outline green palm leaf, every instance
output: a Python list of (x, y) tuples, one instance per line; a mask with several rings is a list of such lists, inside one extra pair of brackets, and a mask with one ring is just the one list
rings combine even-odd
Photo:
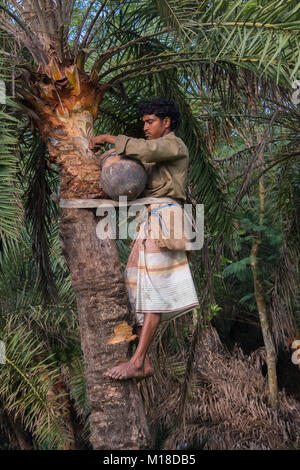
[[(3, 242), (8, 238), (16, 239), (19, 229), (21, 221), (20, 198), (20, 190), (16, 174), (18, 170), (18, 159), (16, 153), (16, 149), (17, 141), (16, 134), (19, 122), (14, 115), (16, 110), (16, 106), (6, 94), (8, 93), (9, 76), (9, 59), (0, 55), (0, 80), (1, 90), (5, 93), (0, 93), (1, 98), (0, 103), (0, 237)], [(4, 38), (0, 34), (0, 47)]]
[(1, 336), (6, 346), (6, 363), (0, 366), (1, 383), (0, 388), (0, 394), (2, 405), (6, 413), (20, 419), (24, 426), (25, 430), (29, 431), (41, 446), (45, 444), (51, 448), (66, 445), (69, 441), (69, 437), (64, 429), (63, 422), (59, 415), (59, 411), (62, 405), (57, 400), (58, 396), (51, 403), (47, 397), (47, 393), (54, 380), (58, 377), (59, 371), (52, 361), (51, 355), (45, 356), (42, 344), (35, 340), (25, 326), (20, 324), (17, 316), (12, 315), (1, 332)]

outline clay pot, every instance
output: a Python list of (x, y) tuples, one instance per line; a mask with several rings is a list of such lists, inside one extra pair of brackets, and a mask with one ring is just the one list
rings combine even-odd
[(100, 186), (109, 197), (114, 200), (118, 200), (120, 196), (127, 196), (127, 200), (134, 200), (142, 193), (145, 188), (147, 179), (147, 173), (142, 163), (138, 160), (130, 156), (119, 155), (111, 151), (104, 154), (103, 153), (100, 165), (102, 171), (100, 181)]

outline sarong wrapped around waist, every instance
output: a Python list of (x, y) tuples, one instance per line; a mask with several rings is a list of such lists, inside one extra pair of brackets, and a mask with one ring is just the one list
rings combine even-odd
[[(159, 247), (156, 240), (151, 237), (151, 224), (149, 228), (146, 221), (141, 223), (139, 233), (133, 245), (127, 264), (125, 271), (125, 280), (131, 305), (136, 317), (136, 324), (142, 326), (145, 313), (160, 313), (162, 321), (179, 316), (190, 311), (199, 305), (197, 296), (188, 261), (185, 250), (169, 249), (165, 247)], [(156, 211), (160, 209), (156, 207)]]

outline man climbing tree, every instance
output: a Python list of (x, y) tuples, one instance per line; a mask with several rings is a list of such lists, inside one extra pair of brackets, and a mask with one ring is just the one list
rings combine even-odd
[[(90, 148), (107, 143), (113, 144), (118, 154), (132, 155), (147, 166), (148, 180), (145, 192), (146, 197), (157, 197), (157, 204), (152, 204), (148, 209), (145, 220), (140, 227), (139, 234), (134, 243), (125, 271), (125, 278), (131, 304), (135, 314), (135, 331), (139, 339), (137, 348), (132, 358), (128, 361), (118, 365), (107, 371), (106, 375), (114, 379), (123, 380), (134, 378), (144, 378), (154, 373), (147, 353), (160, 321), (180, 315), (189, 311), (199, 304), (185, 251), (185, 236), (178, 240), (174, 238), (175, 224), (183, 220), (181, 205), (186, 201), (185, 190), (187, 175), (189, 154), (184, 142), (172, 132), (177, 126), (179, 115), (173, 103), (163, 98), (157, 98), (140, 106), (139, 111), (143, 121), (146, 139), (137, 139), (122, 135), (116, 136), (105, 134), (93, 137), (90, 142)], [(161, 237), (154, 236), (158, 221)], [(171, 198), (170, 203), (160, 202), (162, 197)]]

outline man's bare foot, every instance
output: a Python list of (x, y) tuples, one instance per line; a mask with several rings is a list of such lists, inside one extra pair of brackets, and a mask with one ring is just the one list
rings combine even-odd
[(149, 376), (153, 375), (154, 371), (151, 365), (149, 357), (145, 357), (144, 365), (141, 361), (131, 360), (114, 367), (106, 372), (104, 375), (112, 378), (118, 380), (126, 380), (134, 378), (138, 379), (139, 381)]
[(152, 376), (154, 374), (154, 370), (151, 364), (150, 359), (148, 354), (146, 354), (144, 364), (144, 371), (145, 377)]

